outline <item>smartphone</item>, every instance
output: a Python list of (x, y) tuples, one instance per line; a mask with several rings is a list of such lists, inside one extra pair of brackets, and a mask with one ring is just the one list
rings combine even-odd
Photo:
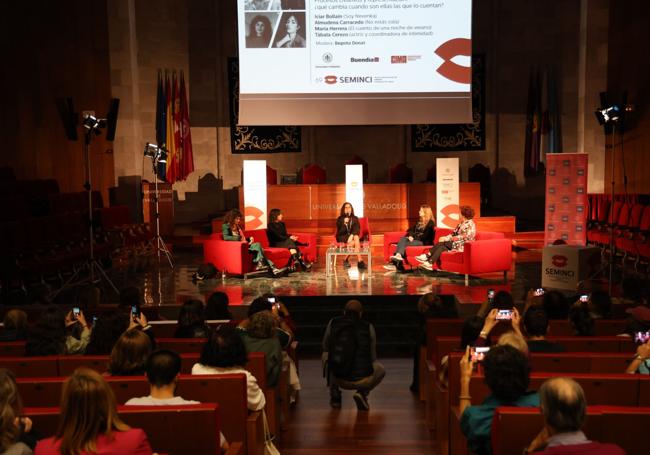
[(489, 351), (490, 347), (472, 347), (470, 350), (470, 357), (472, 361), (477, 362), (481, 362), (485, 359), (484, 358), (488, 351)]
[(537, 296), (543, 296), (545, 292), (546, 291), (542, 288), (538, 288), (534, 291), (534, 295)]
[(73, 310), (73, 316), (75, 319), (78, 318), (78, 317), (80, 313), (80, 308), (78, 307), (74, 307)]
[(495, 292), (494, 289), (488, 289), (487, 294), (488, 301), (492, 302), (495, 296)]
[(587, 303), (589, 300), (589, 294), (583, 294), (581, 295), (580, 295), (579, 299), (581, 303)]
[(496, 320), (511, 320), (512, 318), (513, 311), (511, 310), (503, 309), (498, 311), (496, 316)]
[(645, 331), (647, 332), (636, 332), (634, 338), (635, 342), (639, 344), (644, 344), (650, 341), (650, 331)]
[(269, 303), (275, 304), (276, 302), (276, 298), (274, 297), (268, 297), (267, 299)]
[(132, 305), (131, 309), (131, 313), (132, 317), (138, 317), (140, 313), (140, 312), (137, 305)]
[(96, 325), (98, 318), (97, 316), (93, 316), (92, 323), (93, 326)]

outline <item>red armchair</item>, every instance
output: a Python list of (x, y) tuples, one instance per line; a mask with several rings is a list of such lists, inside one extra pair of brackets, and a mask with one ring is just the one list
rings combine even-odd
[(326, 177), (326, 173), (325, 169), (321, 167), (316, 164), (310, 164), (302, 168), (299, 172), (299, 182), (303, 184), (323, 184), (327, 181)]
[[(244, 241), (224, 241), (221, 233), (216, 233), (204, 242), (204, 262), (211, 263), (220, 271), (225, 271), (230, 274), (245, 276), (249, 273), (253, 272), (255, 267), (253, 263), (252, 256), (248, 251), (248, 244)], [(291, 255), (287, 248), (273, 248), (269, 247), (266, 229), (259, 230), (245, 231), (245, 237), (253, 237), (254, 241), (262, 244), (266, 257), (275, 263), (276, 267), (283, 267), (287, 265)], [(299, 237), (298, 241), (307, 245), (299, 248), (307, 261), (311, 262), (316, 259), (316, 235), (304, 233), (291, 233)]]
[[(469, 285), (469, 275), (498, 272), (504, 272), (504, 281), (507, 280), (507, 272), (511, 269), (512, 258), (511, 247), (512, 243), (510, 239), (505, 238), (504, 233), (484, 231), (477, 232), (475, 241), (465, 243), (463, 252), (444, 252), (440, 258), (441, 270), (465, 275), (465, 285)], [(406, 233), (402, 232), (386, 232), (384, 236), (384, 257), (387, 263), (395, 250), (395, 243)], [(409, 258), (413, 260), (409, 265), (415, 266), (414, 257), (429, 250), (432, 246), (417, 246), (415, 247), (407, 247), (405, 264), (409, 264)], [(442, 236), (451, 233), (451, 229), (437, 228), (435, 234), (435, 243)]]

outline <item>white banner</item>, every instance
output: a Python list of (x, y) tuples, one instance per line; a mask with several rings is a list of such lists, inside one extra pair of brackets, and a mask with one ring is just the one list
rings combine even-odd
[(437, 227), (454, 229), (460, 220), (459, 207), (459, 158), (438, 158), (436, 162), (436, 223)]
[(346, 201), (350, 203), (354, 209), (354, 212), (357, 217), (364, 217), (364, 204), (363, 181), (363, 165), (346, 165)]
[(267, 187), (266, 164), (266, 160), (244, 160), (243, 164), (244, 184), (244, 211), (245, 226), (246, 230), (265, 229), (267, 226)]

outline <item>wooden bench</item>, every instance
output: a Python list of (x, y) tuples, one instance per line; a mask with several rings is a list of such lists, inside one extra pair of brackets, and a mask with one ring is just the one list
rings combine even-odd
[[(174, 454), (193, 453), (211, 455), (219, 453), (220, 441), (219, 431), (220, 415), (220, 406), (211, 402), (197, 405), (177, 406), (118, 406), (118, 414), (129, 426), (144, 430), (154, 451)], [(35, 426), (44, 435), (51, 436), (55, 434), (59, 419), (59, 409), (55, 407), (25, 408), (25, 415), (29, 415)], [(232, 454), (242, 453), (242, 445), (236, 441), (227, 453)]]

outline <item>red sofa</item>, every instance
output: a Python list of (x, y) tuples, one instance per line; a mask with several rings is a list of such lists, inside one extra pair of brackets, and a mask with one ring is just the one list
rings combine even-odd
[[(507, 272), (511, 269), (512, 257), (511, 248), (512, 242), (503, 233), (486, 231), (477, 232), (475, 241), (465, 243), (463, 252), (444, 252), (441, 257), (441, 270), (465, 275), (465, 285), (469, 285), (469, 275), (475, 275), (485, 273), (504, 272), (504, 280), (507, 280)], [(396, 244), (405, 233), (406, 232), (385, 232), (384, 237), (384, 258), (387, 263), (395, 250)], [(407, 247), (405, 265), (417, 266), (417, 261), (413, 258), (429, 250), (432, 246), (413, 246)], [(435, 235), (435, 244), (439, 238), (451, 233), (451, 229), (436, 228)]]
[[(224, 241), (221, 233), (211, 235), (209, 239), (204, 242), (204, 261), (213, 264), (220, 272), (225, 270), (228, 274), (237, 275), (245, 275), (254, 271), (253, 256), (248, 251), (248, 244), (243, 241)], [(277, 267), (285, 267), (288, 263), (291, 255), (287, 248), (270, 248), (265, 228), (260, 230), (249, 230), (245, 231), (246, 238), (253, 237), (255, 242), (261, 242), (267, 258), (274, 262)], [(290, 233), (299, 237), (298, 241), (308, 245), (300, 247), (300, 250), (307, 261), (312, 262), (317, 259), (316, 234), (300, 233)]]

